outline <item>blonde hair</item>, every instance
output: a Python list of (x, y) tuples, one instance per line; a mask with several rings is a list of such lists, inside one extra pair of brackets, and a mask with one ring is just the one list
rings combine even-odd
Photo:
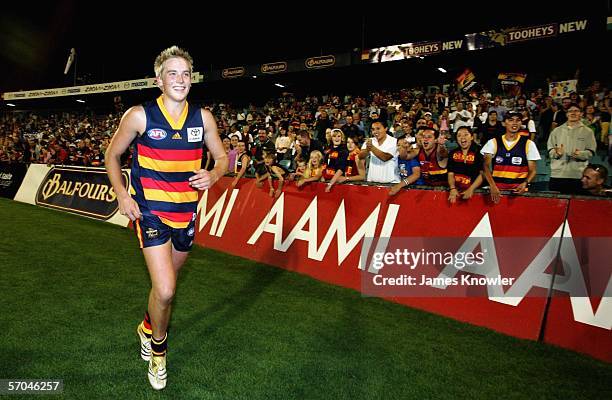
[(341, 141), (342, 143), (346, 143), (346, 138), (344, 133), (345, 132), (340, 129), (336, 128), (332, 129), (331, 130), (331, 136), (332, 138), (335, 133), (339, 132), (341, 136)]
[(168, 59), (175, 58), (183, 58), (187, 62), (189, 66), (190, 72), (193, 72), (193, 60), (189, 53), (185, 50), (174, 45), (162, 51), (156, 58), (154, 64), (154, 68), (155, 74), (158, 78), (162, 75), (163, 71), (164, 64)]
[[(310, 153), (310, 155), (304, 174), (304, 178), (309, 178), (318, 174), (319, 170), (322, 170), (323, 164), (323, 155), (320, 151), (316, 150), (315, 150)], [(312, 162), (313, 156), (315, 156), (319, 158), (320, 162), (319, 161), (319, 165), (317, 168), (313, 167)]]

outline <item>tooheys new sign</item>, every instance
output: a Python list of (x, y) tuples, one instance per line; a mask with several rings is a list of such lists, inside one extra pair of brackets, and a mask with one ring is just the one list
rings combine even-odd
[[(110, 182), (104, 169), (86, 170), (67, 167), (54, 167), (47, 174), (41, 183), (35, 197), (35, 204), (83, 215), (102, 220), (106, 220), (113, 216), (118, 210), (118, 203)], [(129, 180), (127, 173), (123, 172), (124, 185), (127, 187)]]
[[(520, 253), (520, 261), (526, 260), (517, 274), (517, 284), (504, 289), (513, 297), (499, 297), (489, 294), (486, 287), (476, 288), (481, 292), (471, 297), (440, 297), (440, 291), (453, 289), (431, 287), (430, 294), (419, 297), (385, 297), (389, 300), (486, 327), (514, 336), (536, 340), (541, 331), (548, 290), (552, 280), (552, 266), (556, 255), (550, 248), (561, 236), (566, 241), (561, 256), (566, 271), (557, 271), (560, 275), (589, 278), (591, 265), (575, 263), (572, 236), (575, 224), (582, 225), (581, 235), (600, 236), (603, 231), (584, 222), (604, 217), (591, 215), (585, 206), (582, 215), (573, 215), (569, 223), (563, 219), (570, 201), (565, 199), (513, 197), (503, 196), (500, 204), (492, 205), (485, 196), (475, 195), (470, 201), (450, 206), (445, 193), (437, 191), (409, 190), (389, 199), (386, 188), (341, 185), (335, 186), (331, 193), (324, 193), (324, 185), (312, 184), (300, 190), (293, 185), (286, 186), (278, 200), (270, 197), (265, 189), (256, 188), (252, 180), (242, 180), (236, 189), (230, 189), (231, 179), (223, 178), (210, 190), (203, 193), (199, 203), (196, 242), (201, 245), (308, 275), (323, 281), (359, 290), (364, 277), (375, 274), (367, 263), (361, 261), (360, 255), (386, 251), (390, 237), (448, 237), (465, 238), (466, 245), (474, 245), (477, 238), (515, 237), (536, 239), (543, 244), (519, 249), (499, 249), (493, 266), (504, 274)], [(548, 315), (545, 340), (612, 362), (612, 283), (608, 283), (610, 290), (603, 299), (590, 297), (575, 298), (570, 286), (559, 276), (552, 289), (564, 298), (554, 299), (554, 317)], [(602, 200), (609, 207), (605, 214), (608, 221), (612, 218), (610, 203)], [(549, 243), (540, 238), (556, 238)]]

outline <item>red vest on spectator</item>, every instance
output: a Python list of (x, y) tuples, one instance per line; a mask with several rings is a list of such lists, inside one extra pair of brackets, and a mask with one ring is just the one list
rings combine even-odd
[(429, 156), (426, 154), (423, 148), (421, 148), (418, 154), (418, 160), (420, 164), (422, 176), (426, 185), (433, 186), (448, 186), (447, 175), (447, 169), (440, 166), (437, 159), (437, 148), (438, 144), (436, 144)]

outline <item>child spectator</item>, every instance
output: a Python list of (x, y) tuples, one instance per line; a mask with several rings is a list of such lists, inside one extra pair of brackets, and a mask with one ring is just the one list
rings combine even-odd
[(234, 179), (231, 184), (232, 189), (237, 185), (239, 181), (245, 174), (250, 163), (251, 159), (247, 151), (246, 144), (244, 140), (242, 140), (237, 142), (236, 151), (237, 151), (234, 168), (233, 170), (230, 170), (236, 174)]
[(398, 138), (398, 165), (400, 178), (400, 182), (393, 185), (389, 191), (389, 196), (392, 196), (398, 193), (402, 188), (407, 187), (411, 184), (417, 184), (422, 185), (423, 181), (421, 180), (420, 163), (414, 158), (409, 158), (409, 156), (411, 145), (407, 137)]
[(332, 179), (335, 182), (344, 174), (346, 167), (348, 156), (348, 151), (346, 146), (344, 143), (344, 134), (340, 129), (334, 128), (331, 133), (331, 146), (325, 153), (325, 161), (322, 179), (320, 180), (325, 181), (330, 181), (326, 188), (326, 192), (329, 192), (333, 183), (331, 183)]
[(296, 183), (297, 188), (301, 187), (306, 183), (319, 181), (321, 179), (323, 171), (323, 163), (322, 165), (323, 156), (321, 152), (317, 150), (311, 152), (309, 160), (306, 168), (302, 176)]
[[(266, 169), (266, 173), (263, 178), (267, 178), (270, 187), (269, 190), (269, 195), (272, 197), (278, 198), (282, 192), (282, 188), (284, 184), (285, 177), (288, 176), (288, 171), (284, 169), (281, 165), (279, 165), (276, 159), (276, 155), (273, 153), (266, 153), (264, 156), (264, 164)], [(274, 190), (273, 180), (273, 176), (277, 178), (279, 182), (278, 189)]]

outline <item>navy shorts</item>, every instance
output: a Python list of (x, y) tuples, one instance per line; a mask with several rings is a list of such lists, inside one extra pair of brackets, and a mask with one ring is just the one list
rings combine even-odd
[(164, 244), (170, 240), (177, 251), (185, 252), (190, 251), (193, 245), (195, 230), (195, 212), (187, 227), (183, 228), (173, 228), (163, 223), (156, 215), (148, 214), (143, 214), (142, 219), (136, 221), (133, 225), (139, 242), (140, 248), (150, 247)]

